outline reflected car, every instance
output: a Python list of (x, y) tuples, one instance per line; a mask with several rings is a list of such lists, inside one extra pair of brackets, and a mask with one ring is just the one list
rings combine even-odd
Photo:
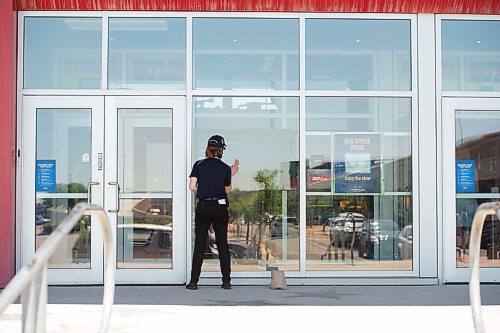
[(403, 260), (406, 259), (412, 259), (413, 253), (413, 236), (412, 225), (407, 225), (399, 232), (398, 239), (398, 255), (399, 259)]
[(43, 217), (45, 216), (40, 215), (36, 215), (35, 218), (35, 224), (38, 225), (43, 225), (43, 224), (51, 222), (51, 219), (47, 218)]
[(153, 247), (160, 249), (166, 249), (171, 247), (172, 235), (172, 225), (162, 225), (142, 223), (132, 223), (128, 224), (118, 224), (117, 227), (119, 230), (119, 238), (125, 237), (124, 239), (128, 242), (133, 244), (134, 247), (144, 247), (148, 252)]
[(350, 247), (352, 239), (353, 231), (356, 235), (355, 241), (354, 243), (354, 247), (358, 247), (359, 239), (359, 234), (362, 228), (363, 224), (367, 221), (366, 217), (362, 214), (354, 212), (349, 212), (345, 213), (341, 213), (335, 218), (329, 218), (328, 223), (330, 227), (330, 239), (333, 240), (337, 236), (339, 236), (346, 241), (346, 247)]
[(271, 227), (270, 226), (271, 237), (281, 237), (282, 235), (282, 220), (286, 220), (287, 224), (287, 228), (288, 228), (292, 225), (297, 226), (298, 224), (298, 219), (295, 217), (287, 217), (277, 216), (277, 217), (273, 219), (270, 225)]
[[(207, 242), (204, 255), (204, 259), (218, 259), (218, 251), (215, 238), (215, 235), (210, 232), (207, 238)], [(238, 244), (228, 243), (230, 255), (231, 259), (244, 259), (246, 256), (246, 247)]]
[(397, 243), (399, 231), (398, 225), (393, 220), (369, 220), (362, 224), (360, 235), (359, 233), (359, 242), (358, 246), (359, 256), (369, 259), (382, 260), (394, 260), (398, 258), (398, 243)]

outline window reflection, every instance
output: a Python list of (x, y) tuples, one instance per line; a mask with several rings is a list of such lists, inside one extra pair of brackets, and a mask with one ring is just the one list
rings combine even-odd
[[(265, 270), (267, 265), (289, 270), (299, 270), (299, 137), (298, 98), (272, 97), (199, 97), (194, 100), (193, 139), (193, 161), (203, 158), (207, 139), (214, 134), (220, 134), (225, 138), (228, 147), (224, 154), (223, 160), (230, 164), (237, 158), (240, 162), (240, 171), (234, 179), (232, 192), (229, 197), (230, 207), (230, 221), (228, 238), (234, 271), (246, 271)], [(203, 270), (218, 271), (219, 261), (205, 260)], [(215, 249), (209, 239), (206, 254), (207, 259), (216, 257)]]
[(306, 19), (306, 88), (312, 90), (411, 90), (410, 20), (311, 19)]
[(405, 98), (325, 97), (311, 97), (306, 99), (306, 170), (307, 266), (308, 270), (411, 270), (413, 253), (411, 162), (411, 111), (410, 100)]
[(236, 89), (264, 89), (269, 90), (298, 89), (299, 71), (299, 36), (298, 19), (211, 19), (194, 18), (193, 23), (193, 89), (213, 88), (229, 90)]
[(117, 268), (172, 268), (172, 239), (173, 235), (172, 204), (173, 133), (172, 109), (118, 109), (118, 175), (120, 207), (117, 217)]
[(500, 35), (500, 22), (496, 21), (485, 21), (445, 20), (442, 23), (442, 34), (441, 38), (442, 48), (442, 90), (475, 91), (500, 91), (500, 45), (498, 36)]
[(29, 17), (25, 19), (24, 54), (24, 88), (55, 89), (99, 89), (101, 84), (102, 30), (101, 18), (65, 18)]
[(172, 268), (172, 198), (160, 199), (144, 198), (142, 199), (132, 199), (120, 200), (120, 211), (117, 218), (117, 268)]
[(185, 89), (186, 57), (186, 32), (185, 19), (179, 18), (109, 18), (109, 42), (108, 87), (112, 89)]
[[(35, 179), (36, 185), (35, 228), (36, 250), (40, 247), (74, 207), (78, 203), (87, 201), (87, 185), (90, 181), (91, 173), (91, 109), (36, 109), (36, 162)], [(66, 242), (62, 242), (55, 253), (49, 260), (49, 268), (90, 268), (90, 260), (91, 237), (90, 228), (90, 216), (83, 216), (66, 238)]]
[[(456, 164), (456, 266), (466, 268), (469, 264), (469, 255), (470, 237), (473, 218), (477, 207), (484, 202), (495, 201), (499, 200), (500, 176), (500, 170), (497, 166), (497, 161), (500, 154), (500, 115), (498, 111), (455, 111)], [(500, 263), (500, 222), (494, 215), (490, 215), (485, 218), (480, 244), (480, 267), (498, 267)]]
[[(90, 268), (91, 260), (91, 232), (90, 216), (82, 216), (79, 221), (67, 236), (65, 236), (65, 241), (60, 243), (53, 255), (49, 258), (48, 263), (49, 268)], [(37, 193), (35, 223), (35, 243), (36, 249), (40, 248), (50, 235), (68, 215), (75, 205), (82, 202), (86, 202), (86, 199), (64, 199), (44, 198)]]

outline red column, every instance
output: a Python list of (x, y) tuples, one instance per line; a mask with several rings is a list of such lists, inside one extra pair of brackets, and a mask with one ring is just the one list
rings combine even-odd
[(17, 19), (13, 1), (0, 0), (0, 7), (0, 289), (5, 286), (15, 273), (15, 176), (15, 134), (16, 78), (16, 29)]

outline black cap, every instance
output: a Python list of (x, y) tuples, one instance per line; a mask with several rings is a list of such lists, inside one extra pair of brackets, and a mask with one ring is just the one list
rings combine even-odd
[(226, 146), (225, 141), (223, 137), (219, 135), (214, 135), (210, 137), (207, 144), (208, 147), (220, 148), (225, 149)]

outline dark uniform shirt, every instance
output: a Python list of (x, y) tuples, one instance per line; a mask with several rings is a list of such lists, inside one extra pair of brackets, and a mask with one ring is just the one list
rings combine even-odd
[(225, 186), (231, 186), (231, 168), (220, 159), (218, 158), (205, 158), (194, 163), (193, 168), (189, 177), (196, 177), (198, 183), (197, 198), (200, 199), (215, 198), (222, 199), (227, 197), (225, 190)]

